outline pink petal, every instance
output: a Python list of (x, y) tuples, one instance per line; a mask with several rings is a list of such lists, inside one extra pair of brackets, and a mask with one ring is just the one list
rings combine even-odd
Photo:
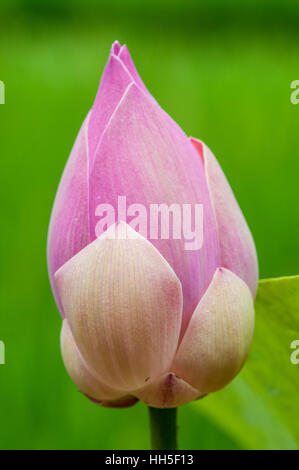
[(150, 215), (150, 204), (165, 204), (169, 206), (173, 203), (178, 205), (189, 204), (193, 207), (197, 204), (203, 204), (204, 215), (203, 244), (201, 249), (194, 251), (185, 250), (185, 239), (154, 239), (150, 237), (149, 222), (147, 237), (165, 258), (174, 270), (182, 283), (184, 298), (184, 314), (182, 328), (183, 333), (197, 304), (210, 282), (214, 272), (219, 263), (219, 247), (215, 216), (212, 208), (204, 172), (203, 164), (192, 144), (179, 127), (161, 109), (154, 101), (146, 96), (135, 84), (131, 84), (127, 89), (107, 127), (96, 153), (93, 167), (90, 177), (90, 194), (91, 238), (95, 239), (95, 228), (97, 224), (96, 207), (102, 203), (107, 203), (117, 209), (118, 196), (126, 196), (128, 206), (135, 203), (142, 204)]
[(206, 176), (216, 216), (218, 227), (220, 244), (221, 260), (221, 265), (231, 270), (247, 283), (254, 297), (256, 293), (258, 280), (258, 267), (256, 251), (253, 239), (247, 224), (228, 182), (216, 159), (208, 147), (201, 141), (191, 138), (191, 140), (204, 162)]
[(120, 49), (118, 56), (119, 58), (123, 63), (133, 78), (137, 86), (143, 91), (151, 96), (140, 77), (136, 69), (126, 45), (123, 45)]
[(101, 137), (116, 107), (123, 95), (128, 85), (133, 82), (133, 78), (129, 73), (120, 59), (115, 54), (111, 53), (102, 76), (98, 92), (92, 109), (88, 130), (88, 138), (90, 153), (90, 168), (92, 168), (95, 151), (101, 139)]
[(54, 274), (60, 267), (80, 250), (90, 242), (89, 228), (88, 199), (88, 159), (87, 136), (88, 115), (81, 128), (63, 173), (56, 196), (53, 208), (49, 227), (47, 253), (48, 255), (48, 265), (51, 283), (55, 298), (61, 313), (63, 316), (63, 310), (59, 300), (54, 279)]
[(104, 383), (113, 388), (129, 391), (139, 388), (148, 380), (153, 380), (167, 371), (172, 361), (177, 347), (182, 315), (182, 295), (180, 282), (166, 261), (150, 243), (125, 224), (121, 222), (117, 227), (113, 226), (99, 238), (85, 248), (65, 264), (55, 275), (59, 293), (77, 345), (88, 366), (94, 370)]
[(171, 370), (190, 384), (205, 394), (222, 388), (233, 379), (243, 365), (249, 351), (253, 334), (254, 320), (254, 309), (252, 295), (246, 283), (230, 271), (224, 268), (218, 268), (208, 289), (196, 308), (176, 355)]
[(196, 399), (200, 397), (201, 393), (183, 380), (172, 373), (168, 373), (153, 382), (139, 390), (134, 392), (137, 397), (149, 406), (160, 408), (171, 408), (180, 406)]
[(143, 91), (151, 97), (139, 75), (135, 67), (126, 45), (121, 46), (116, 40), (112, 46), (108, 61), (103, 73), (98, 92), (92, 110), (89, 124), (88, 135), (88, 139), (90, 151), (90, 168), (92, 167), (94, 159), (94, 154), (98, 145), (101, 140), (102, 135), (117, 105), (121, 99), (128, 85), (133, 82)]

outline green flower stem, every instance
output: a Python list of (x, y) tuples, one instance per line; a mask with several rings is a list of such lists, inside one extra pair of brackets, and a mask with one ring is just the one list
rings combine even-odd
[(151, 438), (151, 450), (177, 450), (177, 427), (176, 423), (177, 409), (175, 408), (164, 409), (156, 408), (149, 407), (150, 422)]

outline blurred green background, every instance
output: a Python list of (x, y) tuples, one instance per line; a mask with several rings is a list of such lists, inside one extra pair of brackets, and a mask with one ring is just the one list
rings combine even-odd
[[(187, 134), (199, 137), (211, 147), (225, 171), (254, 235), (258, 252), (261, 278), (299, 273), (298, 177), (299, 173), (299, 150), (298, 145), (299, 107), (290, 103), (290, 83), (299, 77), (299, 3), (291, 0), (202, 1), (178, 0), (50, 1), (2, 0), (0, 6), (0, 79), (6, 84), (6, 104), (0, 106), (1, 198), (1, 233), (0, 338), (6, 345), (6, 365), (0, 365), (0, 447), (6, 449), (147, 449), (149, 438), (146, 407), (141, 403), (130, 409), (122, 410), (101, 409), (92, 404), (79, 393), (68, 377), (62, 363), (59, 348), (60, 319), (49, 286), (45, 256), (47, 229), (54, 196), (65, 163), (79, 128), (93, 101), (111, 44), (116, 39), (128, 45), (138, 70), (146, 85), (164, 109), (180, 124)], [(234, 423), (214, 419), (218, 412), (208, 413), (200, 401), (179, 409), (180, 449), (237, 449), (246, 447), (244, 436), (234, 430)], [(243, 389), (236, 399), (234, 383), (223, 393), (223, 406), (229, 403), (245, 410), (248, 403), (254, 405), (250, 391)], [(271, 441), (271, 427), (263, 403), (258, 403), (255, 426), (268, 426), (268, 447), (288, 447), (288, 443)], [(244, 412), (244, 423), (251, 418)]]

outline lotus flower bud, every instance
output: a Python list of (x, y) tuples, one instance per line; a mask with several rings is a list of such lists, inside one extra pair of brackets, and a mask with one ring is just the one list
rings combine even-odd
[(139, 399), (154, 407), (175, 407), (220, 389), (232, 380), (244, 364), (251, 344), (254, 321), (253, 303), (257, 287), (258, 273), (255, 246), (246, 222), (229, 185), (215, 157), (203, 142), (186, 136), (180, 128), (160, 107), (150, 94), (138, 75), (126, 46), (120, 46), (116, 41), (113, 45), (94, 103), (81, 128), (66, 166), (58, 189), (51, 217), (48, 239), (48, 264), (52, 288), (63, 319), (61, 338), (62, 355), (69, 374), (81, 392), (94, 402), (106, 406), (130, 406)]

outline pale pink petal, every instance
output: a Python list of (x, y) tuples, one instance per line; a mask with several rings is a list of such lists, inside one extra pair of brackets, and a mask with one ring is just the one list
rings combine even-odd
[(210, 286), (197, 307), (190, 322), (176, 355), (171, 370), (201, 392), (206, 394), (220, 389), (233, 379), (239, 371), (245, 360), (249, 351), (253, 334), (254, 320), (254, 309), (252, 295), (246, 283), (230, 271), (224, 268), (219, 268), (216, 272)]
[(71, 378), (81, 392), (94, 400), (102, 402), (103, 401), (110, 401), (124, 398), (124, 392), (119, 390), (114, 389), (100, 382), (99, 378), (96, 376), (95, 372), (90, 369), (84, 360), (75, 342), (66, 318), (63, 322), (61, 333), (61, 348), (64, 364)]
[(195, 400), (201, 396), (201, 393), (183, 380), (172, 373), (168, 373), (153, 382), (139, 390), (132, 393), (146, 404), (151, 407), (164, 408), (172, 408), (180, 406), (189, 402)]
[[(115, 215), (124, 220), (123, 215), (119, 216), (117, 209), (119, 196), (126, 196), (127, 206), (137, 203), (144, 206), (148, 216), (147, 237), (165, 258), (174, 270), (182, 283), (184, 298), (184, 314), (182, 328), (183, 333), (198, 302), (208, 286), (219, 263), (219, 244), (215, 218), (205, 178), (203, 163), (189, 140), (179, 127), (167, 116), (155, 102), (148, 97), (133, 83), (128, 88), (105, 131), (100, 145), (97, 150), (90, 178), (90, 233), (93, 240), (96, 236), (95, 229), (99, 219), (95, 213), (99, 204), (108, 203), (115, 208)], [(173, 203), (181, 209), (183, 204), (189, 204), (193, 212), (195, 204), (203, 206), (203, 245), (199, 249), (191, 250), (186, 249), (186, 241), (181, 230), (181, 239), (173, 239), (171, 229), (168, 239), (161, 239), (161, 225), (159, 221), (159, 240), (151, 237), (150, 228), (154, 227), (149, 221), (152, 204), (164, 204), (169, 207)]]
[(81, 128), (63, 173), (56, 196), (53, 208), (49, 227), (47, 253), (48, 261), (48, 266), (51, 283), (55, 298), (61, 313), (63, 316), (63, 310), (59, 300), (53, 274), (67, 261), (90, 242), (89, 218), (88, 209), (88, 157), (87, 130), (89, 115), (88, 115)]
[[(173, 359), (177, 346), (182, 316), (182, 295), (180, 282), (164, 258), (150, 243), (125, 224), (121, 222), (117, 227), (113, 226), (99, 238), (86, 247), (61, 268), (55, 276), (64, 309), (78, 347), (87, 364), (94, 370), (104, 383), (113, 388), (130, 391), (141, 387), (148, 379), (152, 380), (167, 371)], [(125, 238), (124, 231), (128, 231), (131, 238)]]
[(258, 267), (256, 251), (253, 239), (245, 219), (226, 178), (216, 159), (208, 147), (202, 142), (192, 138), (191, 140), (204, 162), (206, 176), (211, 196), (213, 203), (218, 226), (221, 258), (221, 265), (232, 271), (247, 283), (251, 290), (253, 296), (255, 296), (257, 287), (258, 277)]
[(98, 401), (91, 398), (87, 396), (91, 402), (97, 405), (102, 407), (117, 408), (121, 408), (130, 407), (134, 405), (138, 402), (138, 398), (135, 397), (130, 395), (127, 395), (119, 399), (104, 401)]

